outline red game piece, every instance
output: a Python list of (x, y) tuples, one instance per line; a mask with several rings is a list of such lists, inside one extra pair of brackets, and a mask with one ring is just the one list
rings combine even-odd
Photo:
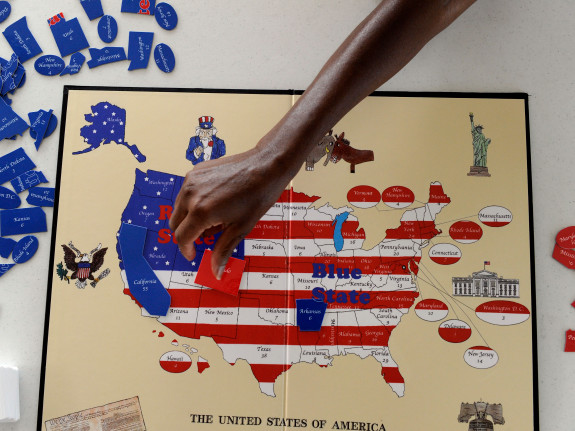
[(245, 261), (231, 257), (228, 262), (223, 272), (221, 280), (217, 280), (213, 274), (211, 268), (211, 250), (205, 250), (196, 276), (195, 283), (235, 296), (238, 295), (239, 288), (245, 265)]

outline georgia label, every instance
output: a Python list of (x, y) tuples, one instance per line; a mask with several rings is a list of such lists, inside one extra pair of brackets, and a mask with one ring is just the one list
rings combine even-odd
[(504, 300), (496, 300), (484, 303), (478, 306), (475, 311), (478, 318), (488, 323), (501, 326), (506, 326), (518, 324), (524, 322), (529, 318), (530, 314), (529, 310), (524, 306), (516, 302)]
[(446, 243), (441, 243), (433, 246), (429, 251), (429, 256), (432, 261), (438, 264), (443, 265), (449, 265), (453, 264), (457, 262), (461, 259), (462, 254), (459, 248), (452, 244)]
[(415, 312), (417, 316), (423, 320), (430, 322), (438, 321), (443, 319), (449, 314), (449, 310), (446, 304), (439, 300), (435, 299), (426, 299), (419, 302), (415, 307)]
[(380, 202), (381, 198), (379, 192), (376, 188), (369, 186), (365, 185), (362, 185), (351, 188), (348, 192), (347, 195), (348, 202), (354, 206), (360, 208), (370, 208), (376, 205)]
[(452, 224), (449, 230), (449, 234), (452, 239), (460, 243), (467, 244), (473, 243), (477, 241), (482, 237), (483, 233), (482, 229), (477, 223), (470, 221), (459, 221), (453, 224)]
[(394, 208), (403, 208), (407, 207), (413, 203), (415, 198), (414, 194), (409, 188), (402, 186), (393, 186), (386, 189), (382, 192), (382, 201), (388, 206)]
[(440, 337), (446, 341), (453, 343), (460, 343), (467, 340), (471, 335), (471, 329), (468, 324), (460, 320), (452, 319), (444, 322), (440, 325), (438, 330)]
[(159, 362), (161, 367), (166, 371), (173, 373), (181, 373), (186, 371), (192, 366), (192, 361), (189, 355), (184, 352), (178, 351), (169, 351), (162, 355)]
[(479, 220), (484, 224), (491, 227), (500, 227), (504, 226), (508, 224), (512, 221), (513, 217), (511, 212), (507, 209), (503, 207), (497, 206), (490, 206), (486, 207), (479, 211), (478, 216)]
[(475, 346), (468, 349), (464, 354), (464, 359), (467, 364), (474, 368), (479, 369), (487, 369), (492, 367), (496, 365), (498, 361), (498, 354), (492, 349), (488, 347), (484, 346)]

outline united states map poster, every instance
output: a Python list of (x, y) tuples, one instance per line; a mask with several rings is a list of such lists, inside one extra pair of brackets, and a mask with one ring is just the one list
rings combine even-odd
[(249, 149), (289, 110), (301, 93), (286, 91), (228, 91), (66, 87), (59, 159), (59, 179), (53, 236), (38, 430), (96, 429), (164, 430), (309, 429), (386, 430), (537, 429), (535, 312), (527, 108), (526, 94), (454, 94), (376, 93), (359, 104), (316, 144), (295, 179), (232, 254), (241, 264), (238, 296), (204, 286), (195, 281), (203, 256), (210, 254), (218, 235), (198, 239), (196, 259), (188, 261), (181, 255), (169, 229), (169, 219), (185, 173), (198, 164)]

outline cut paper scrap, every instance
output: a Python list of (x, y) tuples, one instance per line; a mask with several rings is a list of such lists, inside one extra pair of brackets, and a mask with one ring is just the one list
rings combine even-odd
[(568, 352), (575, 352), (575, 330), (567, 330), (566, 333), (565, 350), (563, 351)]
[(91, 21), (100, 17), (104, 14), (103, 8), (100, 0), (79, 0), (82, 6), (88, 17)]
[(23, 17), (9, 26), (2, 32), (4, 36), (16, 55), (18, 56), (20, 62), (23, 63), (36, 56), (42, 53), (42, 50), (33, 36), (28, 27), (26, 17)]
[(11, 11), (11, 6), (9, 2), (7, 1), (0, 1), (0, 23), (4, 22), (10, 15)]
[(32, 160), (28, 157), (23, 148), (19, 148), (1, 157), (0, 158), (0, 185), (36, 167)]
[(69, 74), (72, 75), (79, 73), (86, 59), (86, 57), (80, 52), (76, 52), (70, 57), (70, 61), (69, 65), (64, 68), (60, 75), (61, 76)]
[(560, 263), (570, 269), (575, 269), (575, 226), (570, 226), (560, 230), (556, 236), (556, 243), (553, 250), (552, 257)]
[(173, 30), (177, 25), (178, 21), (178, 17), (176, 12), (174, 8), (168, 3), (163, 2), (156, 5), (155, 12), (155, 18), (158, 24), (163, 28), (167, 30)]
[(212, 250), (206, 249), (204, 253), (196, 276), (195, 283), (230, 295), (237, 296), (238, 294), (241, 281), (245, 265), (245, 260), (230, 257), (222, 274), (221, 280), (216, 279), (212, 272), (211, 265)]
[(10, 270), (16, 264), (0, 264), (0, 277)]
[(121, 12), (126, 13), (132, 13), (146, 15), (154, 15), (155, 10), (155, 6), (156, 0), (122, 0)]
[(12, 252), (17, 242), (17, 241), (14, 240), (10, 238), (4, 238), (0, 237), (0, 256), (4, 258), (8, 258)]
[(127, 60), (125, 51), (123, 47), (107, 47), (102, 49), (90, 48), (89, 51), (91, 58), (87, 63), (90, 69), (106, 64), (120, 61)]
[(175, 67), (175, 57), (172, 50), (168, 45), (161, 43), (156, 46), (154, 50), (154, 58), (157, 65), (160, 70), (166, 73), (172, 72)]
[(327, 303), (314, 300), (315, 299), (296, 299), (297, 324), (300, 331), (321, 331), (322, 324), (327, 307)]
[(154, 33), (150, 32), (134, 32), (130, 31), (129, 36), (128, 59), (131, 61), (128, 70), (133, 70), (147, 68), (151, 54)]
[[(13, 137), (17, 135), (23, 136), (22, 135), (29, 127), (27, 123), (20, 117), (19, 117), (11, 107), (2, 100), (0, 103), (0, 140)], [(0, 178), (2, 177), (0, 174)]]
[(34, 143), (37, 151), (38, 150), (44, 138), (45, 138), (51, 135), (57, 126), (57, 118), (53, 114), (53, 110), (46, 111), (41, 110), (33, 112), (27, 114), (30, 122), (30, 135), (35, 141)]
[(18, 264), (24, 263), (31, 259), (35, 254), (38, 249), (39, 245), (39, 240), (34, 236), (30, 235), (22, 238), (14, 247), (12, 255), (13, 261)]
[(47, 207), (54, 207), (55, 192), (55, 188), (39, 187), (34, 187), (28, 190), (28, 196), (25, 200), (29, 205)]
[(48, 181), (44, 175), (41, 171), (31, 170), (11, 180), (11, 184), (14, 189), (17, 193), (20, 193), (42, 183), (48, 183)]
[(106, 43), (110, 43), (114, 41), (117, 35), (118, 31), (118, 25), (116, 21), (112, 16), (108, 15), (104, 15), (98, 22), (98, 34), (101, 40)]
[(90, 46), (88, 42), (81, 26), (77, 18), (67, 21), (62, 13), (61, 13), (47, 20), (59, 50), (62, 57), (65, 57)]
[(119, 235), (119, 243), (122, 254), (122, 259), (130, 292), (134, 298), (150, 315), (157, 316), (165, 316), (169, 309), (171, 301), (171, 297), (143, 256), (144, 246), (147, 232), (146, 228), (126, 223), (122, 223)]
[(40, 57), (35, 61), (34, 66), (35, 70), (42, 75), (47, 76), (51, 76), (58, 75), (62, 72), (65, 67), (65, 62), (61, 57), (54, 55), (45, 55)]
[(0, 209), (12, 209), (17, 208), (21, 205), (21, 200), (19, 196), (11, 190), (5, 187), (0, 186)]
[(6, 236), (26, 234), (42, 232), (47, 232), (46, 214), (40, 207), (35, 207), (33, 208), (25, 208), (6, 210), (0, 211), (0, 233), (2, 237)]

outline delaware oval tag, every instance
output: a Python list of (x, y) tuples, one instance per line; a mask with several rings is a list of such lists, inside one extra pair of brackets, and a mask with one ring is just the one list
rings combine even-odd
[(98, 33), (101, 40), (106, 43), (110, 43), (114, 41), (117, 35), (118, 31), (118, 25), (116, 20), (112, 16), (108, 15), (104, 15), (98, 22)]
[(155, 14), (155, 18), (158, 24), (163, 28), (167, 30), (173, 30), (177, 25), (178, 21), (178, 17), (176, 12), (174, 8), (168, 3), (163, 2), (156, 5)]
[(38, 58), (35, 62), (34, 66), (36, 71), (41, 74), (47, 76), (59, 75), (65, 67), (65, 63), (63, 59), (55, 55), (45, 55)]
[(155, 61), (160, 70), (166, 73), (172, 72), (175, 66), (175, 57), (172, 50), (168, 45), (161, 43), (156, 46), (154, 51), (154, 55)]
[(13, 250), (12, 255), (14, 262), (20, 264), (26, 262), (33, 257), (37, 250), (39, 246), (39, 240), (34, 236), (30, 235), (22, 238), (15, 246)]
[(5, 187), (0, 186), (0, 209), (14, 209), (19, 207), (21, 203), (21, 200), (19, 196), (11, 190)]
[(11, 6), (9, 2), (7, 1), (0, 1), (0, 23), (4, 22), (10, 15), (11, 11)]

